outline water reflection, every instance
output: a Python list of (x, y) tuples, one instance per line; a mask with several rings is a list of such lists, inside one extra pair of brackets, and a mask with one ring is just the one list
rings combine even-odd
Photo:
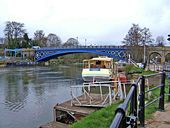
[[(23, 108), (24, 108), (24, 104), (26, 103), (26, 98), (27, 98), (30, 85), (32, 85), (33, 88), (32, 91), (35, 95), (36, 96), (40, 96), (44, 95), (45, 91), (46, 84), (44, 84), (48, 82), (52, 83), (59, 83), (61, 84), (61, 81), (57, 81), (57, 79), (59, 80), (63, 79), (63, 75), (62, 77), (61, 74), (63, 72), (52, 72), (52, 70), (44, 67), (41, 68), (37, 67), (39, 68), (35, 68), (35, 70), (30, 70), (22, 68), (18, 68), (18, 70), (15, 68), (11, 68), (5, 76), (6, 80), (5, 93), (5, 107), (11, 111), (17, 112)], [(65, 78), (64, 81), (67, 81)], [(51, 87), (53, 88), (53, 84), (52, 85)]]
[(26, 86), (22, 86), (25, 84), (22, 84), (24, 80), (24, 79), (21, 78), (22, 74), (18, 73), (18, 75), (14, 72), (10, 70), (9, 71), (7, 74), (5, 74), (6, 81), (5, 86), (5, 102), (4, 102), (7, 109), (11, 110), (9, 111), (14, 111), (14, 112), (18, 111), (23, 108), (26, 101), (27, 100), (25, 100), (28, 95), (28, 87)]
[(24, 128), (36, 128), (40, 125), (52, 120), (52, 108), (56, 103), (60, 103), (71, 98), (70, 93), (70, 85), (74, 85), (81, 84), (82, 81), (80, 81), (81, 77), (80, 76), (81, 69), (73, 66), (71, 68), (68, 66), (63, 66), (59, 67), (55, 67), (51, 68), (45, 67), (27, 67), (21, 68), (23, 67), (12, 68), (0, 69), (0, 109), (1, 113), (0, 120), (0, 127), (4, 128), (8, 127), (9, 128), (22, 128), (24, 125)]

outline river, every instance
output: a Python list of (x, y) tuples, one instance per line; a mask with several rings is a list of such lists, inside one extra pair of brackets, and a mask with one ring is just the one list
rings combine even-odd
[(41, 125), (53, 120), (53, 108), (56, 103), (60, 103), (65, 101), (71, 99), (70, 90), (70, 85), (78, 85), (82, 83), (81, 74), (81, 69), (76, 66), (58, 66), (56, 67), (21, 67), (1, 68), (0, 71), (0, 110), (1, 114), (0, 115), (0, 128), (37, 128)]

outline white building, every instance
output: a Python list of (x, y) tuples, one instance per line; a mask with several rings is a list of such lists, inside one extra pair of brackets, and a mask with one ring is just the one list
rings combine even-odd
[(0, 38), (0, 44), (4, 44), (5, 42), (5, 38)]

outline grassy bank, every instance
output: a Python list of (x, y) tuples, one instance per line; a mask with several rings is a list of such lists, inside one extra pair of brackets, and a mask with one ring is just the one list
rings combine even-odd
[(113, 104), (112, 105), (97, 111), (91, 114), (79, 121), (70, 126), (72, 128), (108, 128), (110, 125), (113, 119), (115, 112), (116, 109), (121, 102), (122, 101), (117, 102), (119, 103)]

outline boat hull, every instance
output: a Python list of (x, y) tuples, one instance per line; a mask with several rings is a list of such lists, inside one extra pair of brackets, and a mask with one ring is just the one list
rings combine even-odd
[(107, 81), (111, 79), (112, 79), (112, 70), (110, 69), (83, 69), (82, 73), (82, 77), (84, 81), (90, 82), (99, 81)]
[(83, 80), (84, 81), (89, 82), (93, 82), (96, 81), (94, 82), (99, 81), (108, 81), (112, 79), (111, 77), (97, 76), (82, 76)]

